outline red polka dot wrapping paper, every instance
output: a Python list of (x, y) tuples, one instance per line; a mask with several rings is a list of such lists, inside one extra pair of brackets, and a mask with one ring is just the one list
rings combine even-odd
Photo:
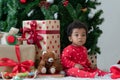
[[(34, 20), (37, 22), (37, 26), (36, 30), (38, 30), (38, 33), (37, 34), (41, 36), (42, 36), (43, 40), (39, 41), (39, 45), (40, 44), (42, 48), (40, 49), (39, 47), (38, 53), (42, 51), (47, 51), (45, 50), (50, 51), (56, 51), (54, 52), (58, 54), (59, 57), (60, 51), (60, 24), (59, 20)], [(25, 20), (27, 21), (23, 21), (23, 30), (24, 28), (25, 27), (30, 28), (31, 27), (30, 24), (32, 20)], [(31, 35), (27, 33), (25, 35), (26, 39), (27, 38)], [(39, 32), (41, 31), (44, 33)]]

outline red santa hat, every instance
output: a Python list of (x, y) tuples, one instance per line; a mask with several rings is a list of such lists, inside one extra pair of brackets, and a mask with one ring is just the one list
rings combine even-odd
[(120, 78), (120, 64), (115, 64), (117, 65), (113, 65), (110, 67), (111, 77), (113, 79), (115, 79)]

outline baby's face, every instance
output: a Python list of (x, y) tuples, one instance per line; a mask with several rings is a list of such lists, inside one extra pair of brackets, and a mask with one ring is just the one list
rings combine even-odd
[(85, 44), (86, 40), (86, 30), (83, 28), (78, 29), (77, 27), (77, 29), (73, 29), (71, 36), (70, 35), (69, 39), (72, 43), (73, 45), (77, 46), (81, 46)]

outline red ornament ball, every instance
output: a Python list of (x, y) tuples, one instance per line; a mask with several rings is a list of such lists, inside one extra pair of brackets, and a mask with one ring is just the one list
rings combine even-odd
[(20, 0), (21, 3), (26, 3), (26, 0)]
[(10, 35), (6, 37), (8, 38), (7, 39), (8, 43), (14, 43), (16, 39), (15, 36), (11, 35)]

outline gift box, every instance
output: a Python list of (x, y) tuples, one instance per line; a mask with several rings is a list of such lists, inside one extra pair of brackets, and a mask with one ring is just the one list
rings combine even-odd
[(40, 54), (42, 50), (43, 51), (47, 51), (45, 50), (50, 51), (56, 51), (54, 52), (58, 54), (59, 57), (60, 51), (60, 32), (59, 34), (60, 30), (60, 25), (59, 20), (26, 20), (28, 21), (23, 21), (23, 37), (27, 39), (27, 43), (30, 44), (34, 44), (36, 45), (38, 49), (37, 49)]
[(29, 68), (29, 72), (30, 71), (34, 70), (35, 53), (35, 46), (33, 45), (22, 45), (16, 46), (4, 45), (0, 45), (0, 72), (13, 72), (11, 71), (16, 72), (20, 72), (18, 71), (23, 72), (24, 72), (28, 71)]
[(19, 31), (19, 29), (12, 27), (11, 28), (9, 32), (1, 32), (0, 35), (0, 44), (5, 45), (21, 45), (23, 43), (17, 39), (21, 36), (19, 36), (17, 35)]

